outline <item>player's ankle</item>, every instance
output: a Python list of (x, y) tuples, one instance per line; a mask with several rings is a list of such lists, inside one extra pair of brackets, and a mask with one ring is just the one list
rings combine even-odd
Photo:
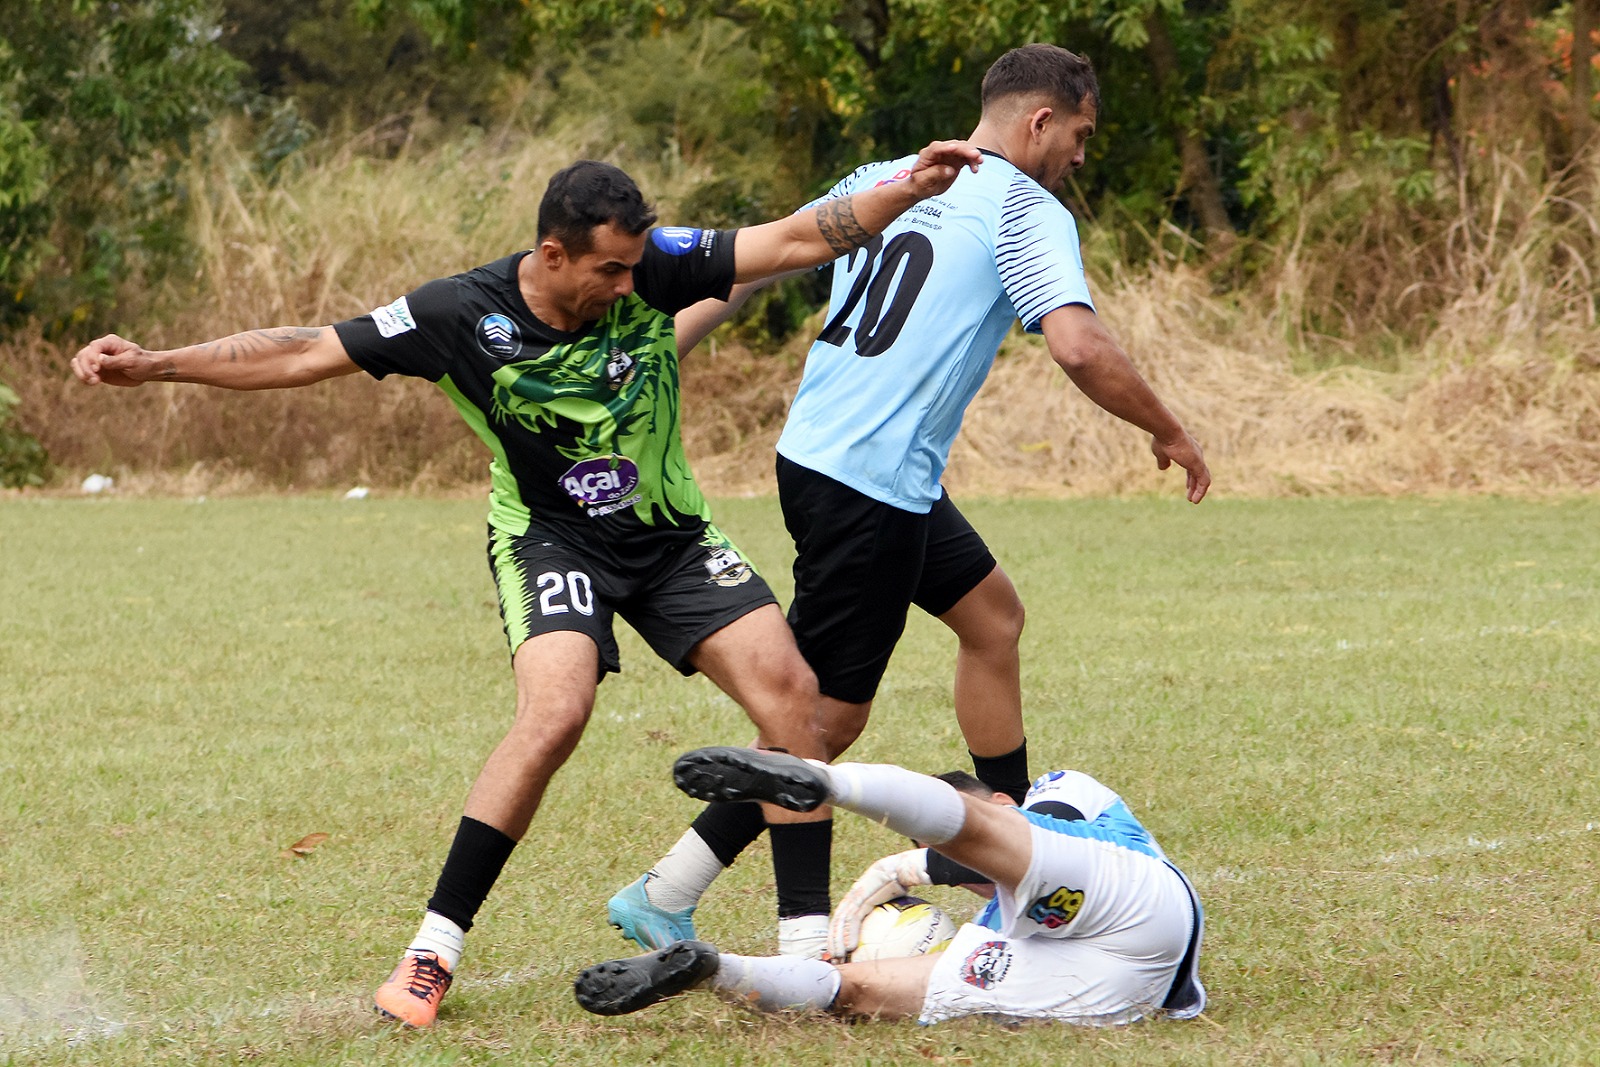
[(820, 959), (826, 951), (828, 936), (829, 918), (827, 914), (781, 917), (778, 922), (779, 954), (784, 956), (815, 959)]
[(431, 952), (452, 972), (457, 968), (464, 949), (465, 930), (452, 920), (436, 912), (427, 911), (419, 929), (407, 949), (408, 953), (415, 954)]

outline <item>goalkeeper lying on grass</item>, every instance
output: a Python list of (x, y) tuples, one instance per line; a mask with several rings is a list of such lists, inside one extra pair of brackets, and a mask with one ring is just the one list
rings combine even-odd
[(861, 921), (877, 905), (922, 884), (993, 884), (993, 898), (943, 951), (915, 957), (837, 964), (820, 960), (723, 954), (702, 941), (680, 941), (657, 952), (590, 966), (576, 980), (576, 998), (585, 1009), (603, 1015), (629, 1014), (689, 988), (706, 987), (765, 1011), (817, 1011), (932, 1022), (976, 1014), (1110, 1026), (1156, 1016), (1192, 1018), (1206, 1005), (1197, 969), (1204, 917), (1193, 887), (1115, 793), (1082, 772), (1055, 771), (1036, 780), (1020, 806), (960, 772), (937, 779), (890, 765), (848, 763), (829, 766), (780, 753), (717, 746), (685, 753), (674, 766), (675, 783), (689, 795), (712, 801), (764, 801), (802, 812), (826, 803), (864, 815), (926, 845), (873, 863), (847, 894), (831, 919), (828, 948), (834, 960), (846, 960), (859, 942)]

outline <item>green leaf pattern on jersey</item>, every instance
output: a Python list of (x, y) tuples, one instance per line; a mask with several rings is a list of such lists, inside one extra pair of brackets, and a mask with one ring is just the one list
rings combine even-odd
[[(675, 524), (678, 516), (709, 517), (709, 511), (684, 456), (679, 431), (680, 397), (676, 347), (670, 319), (633, 294), (617, 302), (591, 332), (572, 344), (557, 344), (536, 359), (508, 364), (494, 371), (494, 417), (514, 421), (533, 434), (555, 434), (554, 450), (574, 462), (619, 454), (631, 459), (639, 470), (641, 500), (632, 507), (639, 520), (653, 526), (659, 519)], [(617, 350), (635, 360), (620, 382), (611, 382), (607, 368)]]

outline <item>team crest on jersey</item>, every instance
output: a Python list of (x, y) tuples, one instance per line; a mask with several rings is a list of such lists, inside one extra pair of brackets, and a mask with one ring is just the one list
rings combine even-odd
[(736, 550), (729, 546), (713, 550), (704, 563), (708, 573), (708, 582), (725, 587), (734, 587), (749, 582), (754, 570), (742, 558)]
[(618, 390), (632, 381), (636, 374), (637, 361), (628, 353), (619, 348), (613, 348), (608, 356), (605, 372), (608, 386), (613, 391)]
[(505, 315), (498, 313), (492, 313), (482, 317), (476, 327), (476, 338), (481, 349), (487, 354), (497, 359), (508, 360), (515, 358), (520, 352), (522, 347), (519, 330), (514, 322)]
[(962, 981), (977, 988), (986, 990), (991, 989), (1006, 977), (1012, 962), (1012, 956), (1006, 943), (1001, 941), (990, 941), (977, 946), (960, 965), (960, 977)]
[(1074, 919), (1084, 903), (1085, 895), (1083, 891), (1063, 886), (1037, 899), (1024, 911), (1028, 919), (1048, 929), (1054, 930), (1066, 925)]

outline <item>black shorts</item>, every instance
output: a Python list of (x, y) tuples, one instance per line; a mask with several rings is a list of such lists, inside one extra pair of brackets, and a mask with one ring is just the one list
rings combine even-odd
[(821, 694), (852, 704), (873, 699), (913, 603), (932, 616), (943, 615), (992, 572), (997, 564), (986, 544), (945, 493), (927, 514), (912, 513), (872, 498), (779, 455), (777, 463), (778, 485), (785, 522), (798, 552), (794, 565), (795, 593), (788, 615), (800, 650), (818, 677)]
[(650, 572), (625, 575), (572, 548), (535, 535), (517, 536), (489, 527), (488, 560), (496, 585), (503, 624), (512, 655), (528, 638), (556, 631), (577, 631), (591, 636), (599, 651), (601, 675), (620, 671), (620, 656), (613, 630), (613, 617), (620, 614), (662, 659), (686, 675), (696, 673), (687, 658), (702, 639), (763, 605), (777, 603), (769, 587), (725, 536), (711, 526), (702, 542), (693, 542)]

